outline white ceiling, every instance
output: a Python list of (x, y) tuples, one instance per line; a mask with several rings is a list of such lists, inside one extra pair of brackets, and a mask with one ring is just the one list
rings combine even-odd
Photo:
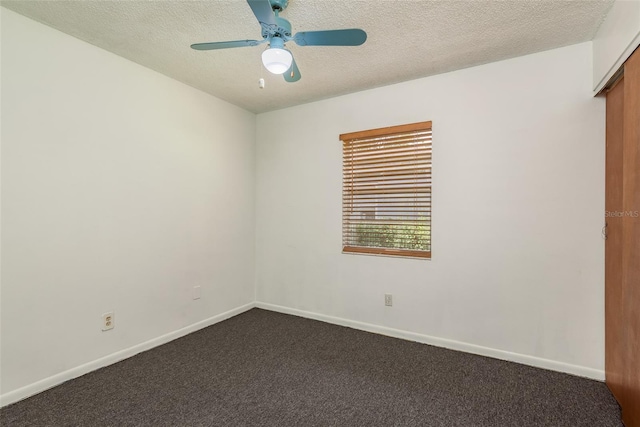
[[(349, 28), (362, 28), (369, 34), (366, 44), (356, 47), (301, 47), (290, 41), (287, 46), (293, 53), (302, 75), (300, 82), (289, 83), (262, 68), (260, 54), (266, 45), (214, 51), (195, 51), (190, 48), (191, 43), (261, 38), (260, 27), (245, 0), (101, 1), (38, 1), (1, 1), (5, 7), (254, 112), (258, 113), (394, 83), (591, 40), (614, 0), (495, 1), (351, 0), (292, 0), (281, 16), (291, 21), (294, 33), (300, 31)], [(257, 80), (262, 77), (266, 80), (266, 89), (259, 89)]]

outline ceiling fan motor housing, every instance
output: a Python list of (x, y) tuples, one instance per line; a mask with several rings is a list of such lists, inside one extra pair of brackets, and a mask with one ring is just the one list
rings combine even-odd
[(292, 34), (291, 31), (291, 25), (289, 21), (276, 15), (275, 20), (276, 26), (265, 24), (262, 25), (262, 34), (263, 38), (280, 37), (286, 38), (288, 37), (290, 38)]

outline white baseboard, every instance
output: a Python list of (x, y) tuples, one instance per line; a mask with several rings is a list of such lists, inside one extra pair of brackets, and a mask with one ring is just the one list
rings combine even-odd
[(604, 371), (533, 356), (505, 351), (463, 342), (435, 337), (352, 320), (345, 319), (286, 307), (262, 302), (256, 302), (255, 306), (259, 308), (321, 321), (383, 335), (445, 348), (518, 363), (531, 366), (566, 373), (595, 380), (604, 381), (605, 377)]
[(64, 382), (109, 365), (113, 364), (142, 352), (164, 344), (242, 313), (256, 307), (280, 313), (289, 314), (388, 336), (450, 349), (514, 362), (536, 367), (603, 381), (605, 377), (604, 371), (527, 355), (500, 350), (452, 340), (446, 339), (370, 324), (286, 307), (262, 302), (256, 302), (244, 305), (172, 332), (60, 373), (4, 394), (0, 395), (0, 407), (6, 406), (51, 388)]
[(249, 303), (199, 322), (142, 343), (76, 367), (12, 391), (0, 395), (0, 407), (11, 404), (46, 390), (67, 381), (133, 356), (139, 353), (167, 343), (196, 331), (220, 322), (249, 310), (255, 307), (255, 303)]

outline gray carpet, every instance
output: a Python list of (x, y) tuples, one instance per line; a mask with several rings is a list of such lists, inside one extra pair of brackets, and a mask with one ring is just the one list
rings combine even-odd
[(113, 365), (88, 374), (0, 410), (0, 426), (11, 426), (471, 426), (621, 426), (619, 406), (603, 383), (559, 373), (401, 340), (287, 315), (254, 309), (243, 314)]

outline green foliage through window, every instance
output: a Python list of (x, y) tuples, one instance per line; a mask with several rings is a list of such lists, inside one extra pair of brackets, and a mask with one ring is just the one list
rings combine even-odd
[(399, 225), (387, 224), (376, 224), (356, 223), (354, 228), (355, 232), (355, 237), (354, 242), (356, 246), (379, 248), (404, 249), (427, 251), (431, 250), (430, 243), (430, 224), (403, 224)]

